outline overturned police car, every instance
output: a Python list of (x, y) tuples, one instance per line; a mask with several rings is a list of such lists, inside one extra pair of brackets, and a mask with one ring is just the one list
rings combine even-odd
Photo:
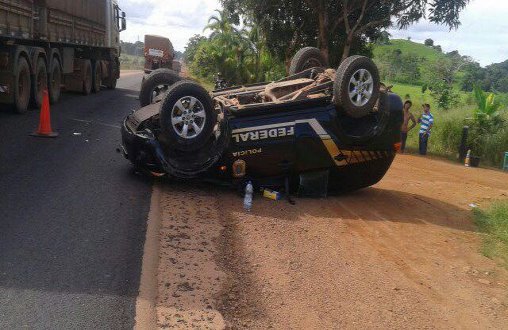
[(381, 84), (376, 66), (370, 59), (362, 56), (352, 56), (343, 61), (337, 70), (328, 69), (318, 49), (307, 47), (298, 52), (292, 60), (289, 77), (279, 81), (217, 90), (210, 93), (193, 81), (176, 79), (165, 71), (154, 71), (142, 88), (142, 94), (150, 96), (141, 100), (142, 107), (127, 117), (122, 128), (122, 152), (139, 170), (157, 176), (166, 176), (177, 179), (199, 179), (219, 181), (242, 187), (249, 180), (256, 186), (271, 188), (285, 187), (302, 195), (322, 195), (328, 192), (342, 192), (355, 190), (370, 186), (381, 180), (393, 162), (400, 140), (400, 130), (402, 119), (402, 100)]

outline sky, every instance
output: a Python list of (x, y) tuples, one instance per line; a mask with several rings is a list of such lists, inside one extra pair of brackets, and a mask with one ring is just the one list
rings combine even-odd
[[(451, 31), (446, 27), (433, 24), (427, 21), (422, 21), (404, 30), (390, 29), (393, 38), (404, 38), (411, 37), (412, 41), (421, 42), (430, 37), (447, 52), (457, 50), (463, 55), (471, 56), (483, 66), (508, 60), (508, 0), (472, 0), (462, 13), (460, 18), (462, 25), (456, 30)], [(119, 0), (120, 6), (126, 13), (128, 22), (127, 31), (122, 32), (121, 40), (133, 42), (138, 40), (142, 41), (145, 34), (155, 34), (168, 37), (174, 45), (176, 50), (183, 51), (189, 38), (196, 34), (202, 34), (209, 18), (219, 6), (218, 0)]]

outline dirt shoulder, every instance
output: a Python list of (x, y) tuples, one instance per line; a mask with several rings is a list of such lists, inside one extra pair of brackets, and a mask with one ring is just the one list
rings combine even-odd
[[(375, 187), (348, 195), (319, 200), (299, 199), (296, 205), (256, 198), (252, 213), (243, 212), (241, 200), (232, 192), (209, 186), (186, 188), (179, 186), (166, 187), (163, 196), (163, 225), (159, 272), (159, 327), (173, 325), (176, 319), (175, 314), (195, 313), (207, 321), (206, 327), (299, 329), (356, 328), (504, 328), (508, 322), (508, 272), (480, 254), (481, 236), (474, 231), (469, 204), (487, 205), (491, 200), (508, 198), (508, 174), (480, 169), (468, 169), (454, 164), (411, 156), (399, 156), (384, 181)], [(183, 320), (176, 327), (204, 327), (205, 322), (182, 326)]]

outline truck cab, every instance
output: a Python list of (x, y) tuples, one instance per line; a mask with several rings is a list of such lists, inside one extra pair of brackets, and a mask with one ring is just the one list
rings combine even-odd
[(121, 11), (117, 0), (106, 0), (106, 10), (108, 17), (107, 29), (108, 28), (107, 34), (108, 42), (107, 40), (108, 47), (118, 49), (120, 54), (120, 32), (126, 30), (126, 16), (125, 12)]

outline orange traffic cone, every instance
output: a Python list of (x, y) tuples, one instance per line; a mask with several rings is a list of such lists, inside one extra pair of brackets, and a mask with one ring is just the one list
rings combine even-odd
[(59, 135), (57, 132), (53, 132), (51, 125), (50, 112), (49, 95), (47, 89), (43, 93), (43, 100), (40, 113), (40, 122), (37, 131), (31, 134), (32, 136), (39, 137), (55, 138)]

